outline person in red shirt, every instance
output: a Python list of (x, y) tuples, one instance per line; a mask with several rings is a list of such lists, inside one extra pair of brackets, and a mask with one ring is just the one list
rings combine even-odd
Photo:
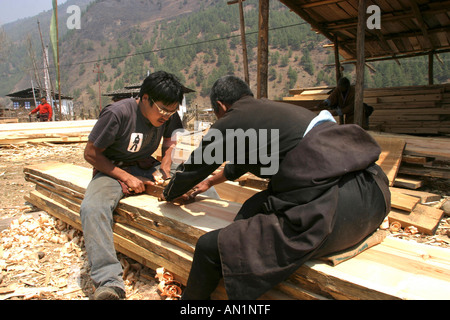
[(46, 98), (42, 96), (41, 100), (41, 104), (39, 105), (33, 110), (28, 114), (30, 115), (39, 112), (39, 117), (41, 122), (44, 122), (51, 121), (52, 117), (52, 108), (50, 104), (48, 103)]

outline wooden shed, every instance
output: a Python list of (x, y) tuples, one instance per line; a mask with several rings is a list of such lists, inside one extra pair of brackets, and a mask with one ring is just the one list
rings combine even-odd
[[(340, 78), (340, 64), (345, 63), (356, 63), (356, 75), (355, 120), (357, 124), (362, 124), (362, 108), (364, 97), (364, 75), (366, 62), (394, 59), (398, 62), (402, 58), (424, 55), (429, 56), (428, 71), (429, 86), (433, 86), (433, 66), (436, 56), (438, 60), (440, 53), (450, 52), (450, 1), (434, 0), (394, 0), (390, 1), (380, 0), (279, 0), (313, 27), (312, 28), (329, 39), (335, 50), (336, 72), (336, 79)], [(406, 106), (396, 104), (401, 103), (406, 104), (412, 102), (417, 112), (423, 104), (426, 99), (426, 107), (430, 107), (431, 112), (421, 111), (416, 113), (416, 118), (424, 113), (434, 115), (434, 121), (428, 125), (450, 128), (448, 107), (450, 107), (450, 86), (445, 86), (427, 87), (422, 86), (415, 91), (423, 96), (403, 98), (402, 92), (403, 88), (396, 88), (394, 92), (397, 97), (387, 103), (393, 103), (392, 106), (402, 108)], [(265, 86), (263, 73), (266, 69), (268, 46), (267, 42), (268, 22), (268, 0), (260, 0), (260, 28), (258, 62), (259, 74), (263, 82), (260, 86)], [(419, 123), (409, 123), (407, 133), (415, 133), (410, 129)], [(258, 94), (264, 97), (264, 89), (258, 89)], [(380, 102), (386, 104), (385, 101), (371, 101), (376, 104)], [(427, 133), (427, 129), (422, 129), (420, 133)], [(386, 129), (378, 126), (382, 132)], [(440, 97), (430, 97), (434, 94)], [(407, 110), (404, 114), (411, 113)], [(441, 132), (447, 133), (448, 129)], [(408, 88), (410, 94), (412, 88)]]

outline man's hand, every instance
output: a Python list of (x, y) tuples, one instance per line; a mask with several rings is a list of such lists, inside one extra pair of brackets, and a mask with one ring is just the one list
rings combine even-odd
[[(176, 205), (183, 205), (194, 202), (195, 201), (195, 197), (191, 197), (192, 190), (179, 197), (167, 202), (170, 202)], [(158, 200), (161, 201), (167, 201), (164, 196), (162, 193)]]
[(124, 181), (123, 182), (128, 186), (128, 190), (133, 193), (138, 194), (142, 193), (146, 191), (146, 185), (154, 185), (153, 181), (147, 178), (143, 177), (136, 177), (132, 175), (128, 175), (130, 176)]
[(206, 179), (198, 184), (194, 187), (193, 187), (189, 194), (188, 196), (193, 199), (199, 194), (206, 192), (207, 190), (211, 188), (211, 181), (208, 179)]

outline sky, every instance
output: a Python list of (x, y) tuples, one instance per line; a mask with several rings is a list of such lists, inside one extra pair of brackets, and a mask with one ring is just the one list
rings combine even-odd
[[(0, 25), (18, 20), (19, 19), (34, 16), (42, 12), (47, 10), (52, 9), (52, 0), (0, 0)], [(68, 0), (58, 0), (58, 5), (65, 3)]]

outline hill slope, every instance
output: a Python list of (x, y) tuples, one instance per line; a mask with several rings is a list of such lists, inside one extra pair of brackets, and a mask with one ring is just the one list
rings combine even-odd
[[(225, 0), (94, 0), (68, 0), (59, 10), (61, 72), (62, 92), (75, 96), (75, 111), (96, 114), (98, 109), (98, 76), (101, 82), (101, 92), (106, 93), (132, 83), (141, 82), (148, 72), (162, 69), (176, 74), (189, 87), (197, 91), (187, 96), (189, 105), (205, 108), (209, 107), (207, 96), (212, 83), (221, 75), (233, 73), (244, 78), (238, 5), (226, 5)], [(329, 65), (334, 63), (332, 50), (322, 48), (329, 41), (312, 31), (311, 27), (277, 1), (271, 1), (269, 24), (270, 28), (269, 98), (276, 99), (286, 96), (290, 88), (323, 85), (334, 85), (334, 68)], [(51, 10), (35, 17), (6, 25), (4, 31), (8, 38), (0, 52), (0, 96), (30, 86), (32, 77), (36, 83), (42, 71), (42, 49), (36, 22), (39, 18), (45, 45), (49, 43), (48, 34)], [(367, 72), (367, 84), (372, 87), (421, 84), (426, 84), (425, 59), (419, 57), (408, 61), (402, 61), (402, 67), (392, 62), (373, 64), (376, 73)], [(256, 67), (258, 11), (258, 0), (246, 0), (244, 6), (251, 87), (256, 88)], [(83, 11), (80, 30), (67, 30), (66, 23), (68, 16), (65, 9), (70, 5), (78, 5)], [(436, 83), (448, 81), (450, 72), (449, 64), (439, 64), (435, 65)], [(35, 73), (32, 67), (29, 42), (36, 57), (39, 70)], [(346, 66), (345, 75), (353, 77), (354, 66)], [(49, 57), (52, 68), (52, 78), (56, 79), (53, 59)], [(94, 70), (98, 62), (101, 69), (100, 77)], [(104, 97), (102, 106), (110, 100)]]
[[(198, 91), (188, 96), (189, 101), (202, 107), (208, 107), (207, 96), (208, 87), (217, 77), (231, 72), (243, 77), (242, 49), (240, 39), (238, 5), (228, 6), (225, 1), (217, 0), (152, 1), (134, 0), (123, 1), (117, 0), (104, 1), (96, 0), (87, 5), (85, 0), (80, 30), (66, 30), (64, 16), (60, 20), (60, 42), (62, 91), (75, 96), (77, 109), (96, 110), (98, 90), (97, 74), (93, 72), (96, 62), (100, 62), (102, 72), (101, 77), (102, 92), (114, 90), (128, 84), (142, 81), (147, 72), (162, 69), (176, 74), (188, 86)], [(278, 2), (272, 2), (271, 7), (271, 27), (293, 26), (271, 33), (271, 76), (269, 94), (271, 98), (280, 97), (287, 94), (288, 89), (297, 85), (305, 86), (314, 85), (316, 78), (304, 72), (301, 59), (305, 48), (316, 48), (314, 54), (309, 55), (315, 59), (328, 61), (325, 57), (329, 52), (316, 43), (325, 40), (311, 31), (309, 26)], [(2, 86), (3, 90), (0, 95), (29, 86), (30, 78), (34, 77), (26, 47), (25, 32), (17, 32), (17, 25), (4, 28), (10, 38), (12, 50), (23, 49), (18, 61), (9, 62), (10, 73), (7, 86)], [(251, 84), (256, 88), (256, 58), (258, 10), (258, 0), (245, 1), (245, 13)], [(38, 63), (42, 61), (40, 41), (36, 41), (36, 30), (29, 29)], [(40, 19), (45, 43), (48, 43), (47, 27), (43, 24), (50, 19), (42, 13)], [(69, 0), (66, 4), (83, 4), (75, 0)], [(50, 66), (54, 65), (50, 56)]]

